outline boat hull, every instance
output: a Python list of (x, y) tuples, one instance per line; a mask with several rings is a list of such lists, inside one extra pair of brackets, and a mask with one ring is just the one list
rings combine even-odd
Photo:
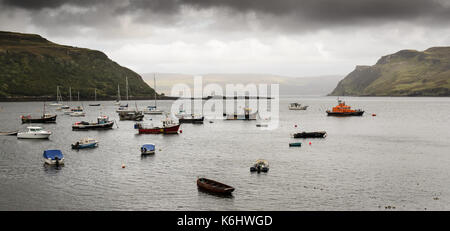
[(203, 124), (204, 120), (204, 117), (200, 117), (202, 118), (181, 118), (179, 119), (179, 123), (188, 123), (199, 124)]
[(108, 129), (112, 129), (114, 123), (115, 122), (111, 121), (110, 122), (102, 124), (84, 124), (72, 125), (72, 130), (76, 131), (77, 130), (97, 130)]
[(138, 130), (139, 134), (177, 134), (180, 126), (180, 124), (176, 125), (167, 127), (163, 127), (147, 128), (139, 128)]
[(60, 160), (58, 160), (47, 158), (48, 159), (44, 159), (45, 164), (52, 165), (64, 165), (64, 158)]
[(296, 107), (290, 107), (289, 105), (289, 110), (307, 110), (308, 106)]
[(197, 187), (201, 189), (212, 193), (223, 194), (230, 194), (235, 190), (234, 188), (230, 186), (219, 182), (204, 178), (199, 178), (197, 181)]
[(289, 147), (301, 147), (301, 143), (289, 143)]
[(81, 144), (77, 144), (79, 145), (73, 144), (72, 145), (72, 149), (81, 149), (94, 148), (98, 147), (98, 143), (96, 142), (97, 143)]
[(327, 111), (327, 115), (330, 116), (342, 117), (353, 116), (362, 116), (364, 112), (364, 111), (348, 112), (337, 112)]
[(141, 151), (141, 155), (151, 155), (155, 154), (155, 150), (149, 150), (145, 151)]
[(145, 109), (144, 114), (151, 114), (158, 115), (163, 114), (163, 111), (157, 110), (146, 110)]
[(51, 134), (52, 133), (20, 133), (20, 131), (17, 135), (17, 138), (22, 139), (48, 139)]
[(305, 132), (295, 133), (293, 136), (293, 138), (322, 138), (326, 137), (327, 133), (324, 131), (320, 131), (322, 132)]
[(57, 115), (52, 115), (54, 116), (46, 117), (36, 118), (26, 117), (21, 117), (22, 123), (55, 123), (56, 121)]

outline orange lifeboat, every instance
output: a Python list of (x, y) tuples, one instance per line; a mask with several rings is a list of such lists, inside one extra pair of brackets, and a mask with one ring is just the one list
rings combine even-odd
[(326, 111), (329, 117), (330, 116), (362, 116), (364, 112), (364, 111), (360, 109), (354, 110), (353, 108), (352, 110), (350, 106), (346, 105), (344, 101), (338, 99), (338, 105), (334, 107), (333, 107), (331, 111), (329, 110)]

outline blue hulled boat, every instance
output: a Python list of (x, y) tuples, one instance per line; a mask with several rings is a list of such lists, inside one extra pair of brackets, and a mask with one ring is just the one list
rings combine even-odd
[(98, 147), (98, 141), (94, 139), (90, 138), (85, 138), (78, 141), (76, 143), (72, 144), (72, 149), (78, 149), (93, 148)]

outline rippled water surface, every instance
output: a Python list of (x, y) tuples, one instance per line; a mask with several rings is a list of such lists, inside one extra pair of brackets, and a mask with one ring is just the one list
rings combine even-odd
[[(49, 140), (19, 140), (15, 137), (0, 136), (0, 210), (277, 210), (385, 210), (387, 205), (399, 210), (450, 210), (450, 98), (344, 98), (353, 107), (366, 109), (363, 117), (339, 118), (327, 117), (325, 111), (336, 104), (335, 97), (287, 97), (280, 100), (280, 127), (270, 132), (255, 127), (256, 121), (216, 121), (202, 125), (182, 124), (180, 135), (137, 135), (132, 121), (119, 121), (112, 102), (102, 102), (102, 107), (89, 107), (87, 102), (83, 102), (88, 115), (84, 118), (72, 118), (59, 112), (56, 124), (41, 125), (53, 133)], [(19, 116), (24, 113), (40, 113), (43, 103), (35, 102), (19, 103), (0, 103), (0, 130), (24, 130), (27, 125), (20, 125)], [(233, 197), (223, 198), (198, 191), (195, 180), (198, 176), (214, 179), (236, 187)], [(118, 127), (107, 131), (71, 131), (71, 123), (82, 120), (94, 120), (101, 112), (118, 121)], [(295, 141), (289, 135), (299, 129), (328, 131), (326, 139), (296, 140), (304, 143), (300, 148), (289, 148), (287, 143)], [(59, 169), (43, 166), (42, 152), (46, 149), (61, 149), (65, 156), (66, 165)], [(83, 137), (92, 137), (100, 140), (98, 149), (74, 151), (70, 148), (70, 144)], [(249, 167), (258, 158), (268, 159), (271, 167), (268, 174), (250, 174)], [(156, 143), (157, 154), (142, 159), (139, 146), (149, 142)], [(298, 101), (311, 106), (306, 111), (288, 111), (287, 104)], [(170, 108), (172, 101), (163, 101), (158, 103), (166, 112)], [(151, 102), (137, 101), (139, 106), (151, 105)], [(155, 122), (160, 117), (146, 115), (145, 121), (152, 117)]]

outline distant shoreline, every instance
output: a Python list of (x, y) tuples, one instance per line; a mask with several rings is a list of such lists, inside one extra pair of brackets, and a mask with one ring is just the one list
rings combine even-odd
[[(18, 96), (16, 97), (0, 97), (0, 102), (43, 102), (41, 101), (48, 102), (52, 102), (56, 101), (54, 96)], [(219, 96), (211, 97), (211, 96), (200, 98), (190, 97), (192, 98), (187, 98), (171, 96), (158, 96), (156, 100), (166, 100), (189, 99), (193, 100), (198, 99), (206, 100), (211, 99), (273, 99), (273, 97), (264, 97), (254, 96), (236, 97)], [(138, 96), (134, 97), (130, 97), (128, 101), (139, 100), (154, 100), (154, 96)], [(97, 101), (116, 101), (117, 97), (103, 97), (101, 98), (97, 98)], [(80, 98), (80, 101), (94, 101), (94, 98)], [(70, 102), (74, 102), (79, 101), (75, 99)], [(69, 102), (68, 100), (63, 100), (63, 102)], [(126, 101), (124, 98), (120, 101)]]

